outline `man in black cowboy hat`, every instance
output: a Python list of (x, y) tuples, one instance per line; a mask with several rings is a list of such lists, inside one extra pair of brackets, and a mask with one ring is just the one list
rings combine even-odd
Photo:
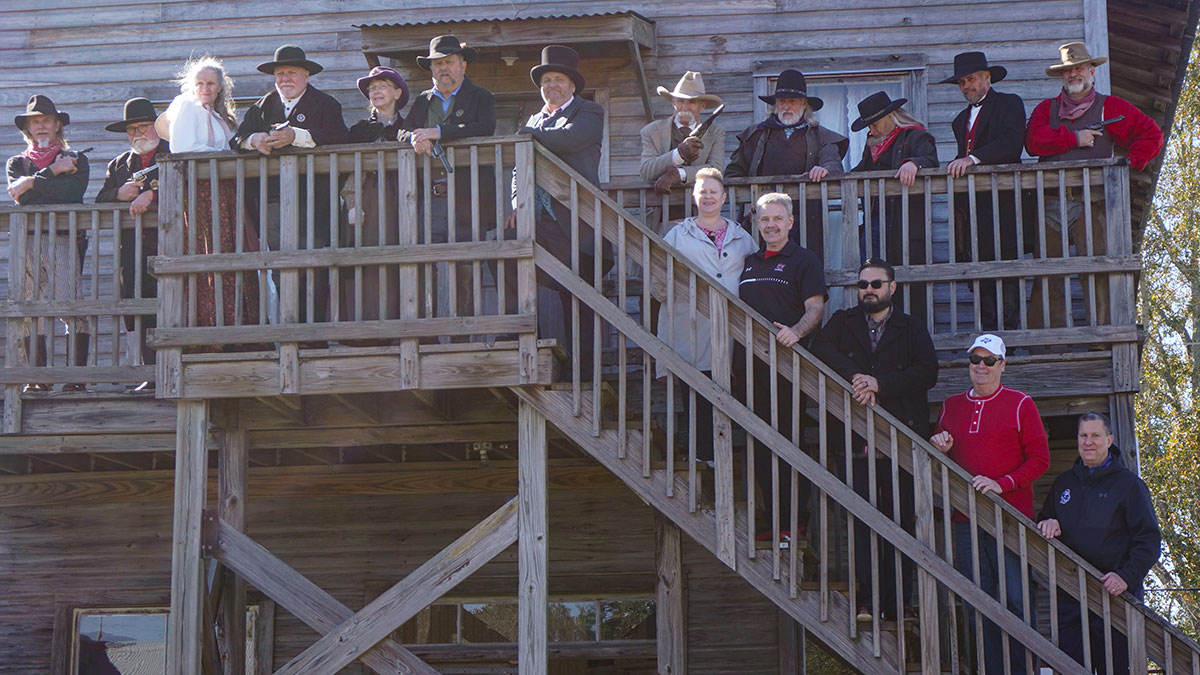
[(8, 181), (8, 193), (15, 202), (22, 205), (82, 203), (89, 176), (87, 155), (70, 152), (62, 130), (71, 121), (68, 114), (57, 109), (49, 97), (39, 94), (31, 97), (25, 113), (16, 115), (14, 121), (27, 143), (27, 151), (8, 159), (6, 169)]
[[(576, 51), (564, 45), (549, 45), (542, 50), (541, 63), (530, 70), (531, 80), (539, 88), (544, 104), (542, 109), (530, 117), (519, 133), (530, 135), (559, 157), (588, 181), (598, 186), (604, 118), (603, 106), (581, 97), (586, 81), (578, 67), (580, 57)], [(563, 262), (570, 262), (572, 253), (570, 231), (571, 215), (569, 207), (555, 200), (540, 187), (535, 192), (536, 241)], [(595, 250), (593, 233), (590, 227), (580, 221), (579, 234), (579, 270), (593, 269), (595, 254), (604, 255), (606, 272), (611, 265), (610, 256)], [(586, 363), (592, 348), (592, 321), (591, 312), (581, 306), (580, 327), (581, 363)], [(565, 317), (570, 315), (570, 293), (539, 272), (539, 284), (559, 290)], [(517, 175), (514, 168), (512, 187), (514, 209), (516, 204)], [(506, 223), (506, 228), (515, 227), (515, 210)], [(516, 274), (505, 276), (515, 284)]]
[[(435, 144), (462, 138), (494, 135), (496, 125), (495, 100), (492, 93), (476, 84), (466, 77), (469, 62), (475, 59), (478, 51), (451, 35), (441, 35), (430, 40), (428, 55), (416, 57), (418, 66), (431, 74), (433, 86), (416, 97), (399, 139), (409, 141), (417, 153), (431, 155)], [(491, 166), (479, 166), (478, 171), (478, 192), (472, 193), (471, 172), (467, 167), (455, 172), (454, 228), (456, 241), (468, 241), (473, 238), (472, 203), (479, 204), (479, 235), (495, 224), (495, 175)], [(449, 236), (448, 177), (440, 162), (431, 162), (433, 199), (431, 204), (434, 243), (447, 242)], [(468, 294), (471, 287), (471, 265), (459, 265), (456, 269), (458, 292), (458, 309), (471, 314), (472, 300)], [(439, 313), (448, 313), (451, 300), (439, 292)]]
[[(155, 165), (158, 155), (169, 153), (169, 143), (159, 138), (154, 126), (157, 115), (153, 102), (140, 96), (125, 102), (123, 119), (105, 127), (109, 132), (126, 133), (131, 148), (108, 163), (105, 182), (96, 199), (97, 203), (128, 202), (130, 214), (137, 217), (156, 205), (158, 180), (156, 175), (133, 181), (133, 175), (141, 170)], [(118, 244), (121, 268), (120, 298), (135, 298), (135, 273), (137, 269), (135, 229), (122, 227)], [(142, 231), (141, 271), (141, 298), (154, 298), (157, 294), (157, 282), (148, 272), (147, 258), (157, 254), (157, 228), (147, 227)], [(124, 322), (130, 342), (130, 354), (140, 353), (144, 364), (155, 364), (155, 350), (145, 346), (144, 331), (156, 325), (154, 316), (143, 317), (140, 332), (133, 317), (125, 317)], [(140, 389), (148, 388), (151, 383), (145, 383)]]
[[(805, 77), (799, 70), (787, 69), (779, 74), (774, 93), (759, 98), (774, 107), (773, 114), (762, 122), (749, 127), (738, 134), (739, 146), (735, 150), (725, 171), (725, 178), (782, 175), (803, 176), (813, 181), (819, 181), (830, 175), (844, 172), (841, 162), (849, 147), (848, 139), (818, 124), (814, 113), (823, 107), (823, 99), (808, 94)], [(820, 201), (809, 200), (807, 206), (806, 241), (800, 241), (798, 228), (793, 228), (791, 236), (800, 244), (813, 251), (823, 260), (823, 230)]]
[(674, 112), (670, 118), (657, 120), (643, 127), (640, 133), (642, 142), (640, 174), (644, 181), (653, 183), (657, 194), (669, 194), (673, 188), (695, 183), (696, 172), (705, 167), (722, 168), (726, 162), (725, 129), (714, 122), (707, 128), (702, 137), (691, 137), (692, 132), (700, 125), (701, 112), (707, 107), (721, 105), (720, 97), (706, 92), (701, 72), (687, 71), (671, 91), (659, 85), (657, 93), (671, 102)]
[[(1006, 67), (989, 64), (983, 52), (965, 52), (954, 56), (954, 74), (939, 83), (958, 85), (968, 105), (951, 121), (957, 144), (956, 158), (948, 166), (947, 173), (956, 178), (964, 176), (970, 167), (980, 165), (1020, 163), (1024, 139), (1026, 117), (1024, 103), (1020, 96), (995, 90), (991, 86), (1006, 78)], [(992, 192), (984, 190), (975, 193), (975, 232), (970, 231), (971, 215), (969, 196), (966, 192), (955, 192), (956, 258), (961, 261), (970, 260), (972, 255), (972, 238), (977, 240), (979, 260), (1010, 260), (1018, 258), (1014, 195), (1011, 191), (999, 191), (999, 258), (993, 219)], [(1015, 278), (1002, 282), (1002, 312), (997, 315), (995, 283), (984, 283), (979, 285), (982, 328), (986, 330), (1016, 329), (1019, 323), (1019, 286)]]
[[(891, 100), (886, 92), (880, 91), (868, 96), (858, 104), (859, 116), (849, 127), (856, 132), (868, 127), (868, 135), (861, 160), (852, 171), (895, 171), (895, 177), (905, 186), (913, 185), (918, 169), (938, 167), (936, 143), (932, 135), (902, 107), (907, 98)], [(877, 194), (870, 210), (872, 220), (860, 230), (860, 258), (883, 257), (895, 265), (917, 265), (926, 263), (925, 250), (926, 237), (923, 199), (909, 198), (908, 203), (907, 258), (904, 258), (904, 204), (901, 196), (886, 197), (881, 205)], [(909, 284), (906, 293), (908, 315), (923, 326), (926, 321), (925, 284)]]
[[(348, 133), (343, 119), (341, 105), (336, 99), (309, 84), (309, 77), (323, 71), (322, 65), (308, 59), (301, 47), (285, 45), (277, 49), (273, 60), (258, 65), (258, 71), (274, 76), (275, 88), (250, 106), (230, 143), (234, 149), (253, 150), (268, 156), (273, 150), (290, 146), (303, 148), (342, 143), (346, 141)], [(330, 213), (328, 175), (317, 175), (315, 179), (315, 229), (313, 236), (315, 248), (328, 247), (330, 239), (329, 225)], [(328, 277), (317, 273), (314, 277), (314, 320), (323, 321), (328, 317)], [(268, 250), (280, 250), (280, 213), (278, 208), (269, 208), (266, 226)], [(307, 241), (307, 182), (302, 180), (298, 199), (300, 207), (300, 240), (302, 247)], [(270, 179), (266, 200), (278, 202), (279, 179)], [(247, 194), (257, 197), (258, 180), (247, 182)], [(307, 303), (301, 301), (299, 321), (306, 321)], [(306, 275), (301, 275), (300, 297), (305, 298)], [(271, 272), (276, 279), (279, 272)]]

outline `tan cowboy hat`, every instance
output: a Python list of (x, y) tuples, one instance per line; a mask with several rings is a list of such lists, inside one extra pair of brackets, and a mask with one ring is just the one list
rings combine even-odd
[(660, 96), (670, 99), (698, 100), (713, 105), (722, 105), (722, 99), (715, 95), (707, 94), (701, 73), (694, 71), (687, 71), (676, 84), (673, 91), (661, 86), (657, 87), (657, 92)]
[(1084, 42), (1070, 42), (1059, 47), (1061, 63), (1049, 66), (1044, 70), (1048, 76), (1056, 76), (1062, 71), (1076, 66), (1089, 64), (1094, 66), (1103, 64), (1108, 61), (1108, 57), (1091, 57)]

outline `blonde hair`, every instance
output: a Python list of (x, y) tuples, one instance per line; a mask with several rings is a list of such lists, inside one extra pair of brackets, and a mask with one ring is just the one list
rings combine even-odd
[(714, 167), (704, 167), (697, 171), (695, 180), (698, 184), (702, 179), (709, 178), (714, 179), (723, 184), (723, 175), (721, 171)]
[(903, 127), (908, 126), (920, 126), (924, 127), (923, 123), (915, 118), (909, 111), (902, 107), (892, 112), (893, 118), (897, 126)]
[(221, 89), (214, 102), (213, 109), (232, 127), (236, 128), (237, 124), (236, 115), (236, 104), (233, 98), (233, 92), (234, 84), (221, 61), (209, 55), (190, 58), (176, 75), (176, 82), (180, 87), (181, 93), (193, 95), (195, 86), (195, 78), (201, 71), (210, 70), (215, 72), (221, 85)]

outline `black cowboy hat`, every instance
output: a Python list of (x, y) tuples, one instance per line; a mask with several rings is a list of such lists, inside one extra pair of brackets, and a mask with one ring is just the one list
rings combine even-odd
[(14, 116), (14, 122), (18, 129), (25, 130), (26, 119), (40, 115), (56, 115), (64, 127), (70, 123), (70, 116), (66, 113), (58, 110), (52, 100), (47, 96), (40, 94), (35, 94), (29, 99), (25, 113)]
[(127, 101), (124, 106), (124, 119), (104, 126), (107, 131), (120, 133), (125, 132), (130, 125), (145, 122), (154, 122), (157, 118), (157, 113), (153, 104), (149, 99), (142, 97), (137, 97)]
[(396, 104), (397, 111), (403, 108), (409, 99), (409, 88), (406, 82), (399, 72), (392, 68), (384, 66), (374, 66), (367, 76), (357, 79), (357, 87), (363, 95), (369, 99), (368, 87), (370, 82), (377, 79), (383, 79), (392, 82), (401, 92)]
[(431, 61), (459, 53), (467, 63), (475, 59), (478, 50), (463, 43), (454, 35), (442, 35), (431, 39), (429, 46), (429, 54), (425, 56), (417, 56), (416, 61), (419, 67), (427, 71), (431, 69)]
[(1008, 73), (1004, 66), (989, 66), (984, 52), (973, 51), (957, 54), (954, 58), (954, 75), (938, 83), (945, 84), (955, 84), (962, 78), (975, 72), (987, 70), (991, 75), (991, 82), (996, 83), (1004, 79)]
[(823, 101), (820, 97), (808, 96), (805, 77), (800, 71), (793, 69), (788, 69), (781, 72), (777, 78), (775, 91), (770, 95), (758, 97), (772, 106), (778, 98), (806, 98), (810, 109), (815, 112), (823, 107)]
[(907, 102), (907, 98), (900, 98), (892, 101), (886, 92), (880, 91), (869, 96), (858, 103), (859, 117), (851, 125), (851, 131), (858, 131), (881, 119), (888, 114), (898, 109)]
[(532, 68), (530, 72), (531, 78), (535, 86), (540, 86), (540, 80), (543, 73), (553, 71), (565, 73), (573, 82), (577, 91), (581, 92), (585, 87), (585, 78), (577, 69), (580, 58), (579, 54), (572, 48), (562, 45), (548, 45), (541, 52), (541, 64)]
[(300, 67), (308, 71), (310, 75), (315, 75), (323, 71), (323, 66), (307, 58), (303, 49), (294, 45), (283, 45), (276, 49), (273, 61), (263, 62), (256, 67), (258, 71), (268, 74), (273, 74), (275, 69), (280, 66), (295, 66)]

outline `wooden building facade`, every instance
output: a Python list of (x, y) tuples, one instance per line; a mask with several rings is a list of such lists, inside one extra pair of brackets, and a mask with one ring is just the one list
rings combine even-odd
[[(979, 48), (1011, 72), (1001, 89), (1023, 95), (1029, 108), (1058, 89), (1042, 72), (1064, 41), (1082, 40), (1112, 63), (1098, 70), (1098, 88), (1128, 98), (1169, 129), (1200, 5), (1182, 0), (895, 1), (703, 0), (686, 5), (597, 3), (292, 2), (286, 8), (237, 0), (186, 2), (11, 0), (0, 7), (1, 108), (16, 114), (32, 92), (47, 93), (73, 117), (67, 135), (75, 148), (94, 146), (89, 204), (124, 138), (103, 130), (133, 95), (165, 103), (179, 90), (169, 80), (189, 54), (211, 53), (226, 60), (242, 101), (259, 97), (270, 81), (253, 69), (281, 43), (298, 43), (327, 68), (311, 82), (341, 100), (348, 124), (366, 114), (354, 82), (373, 63), (394, 63), (417, 92), (427, 84), (412, 60), (434, 34), (453, 32), (481, 49), (468, 76), (498, 94), (498, 137), (452, 145), (451, 160), (464, 172), (490, 165), (519, 169), (517, 239), (486, 236), (497, 224), (478, 222), (474, 240), (430, 247), (420, 235), (429, 163), (394, 145), (286, 153), (263, 162), (230, 153), (176, 157), (164, 164), (160, 210), (139, 220), (106, 207), (4, 209), (4, 412), (0, 454), (0, 672), (89, 674), (97, 642), (111, 664), (163, 661), (170, 672), (737, 673), (803, 672), (806, 644), (820, 645), (820, 670), (962, 672), (971, 656), (956, 614), (969, 601), (1028, 648), (1028, 657), (1074, 673), (1048, 631), (1009, 619), (949, 566), (948, 513), (959, 507), (1027, 554), (1033, 572), (1093, 603), (1169, 673), (1200, 669), (1200, 648), (1142, 607), (1098, 593), (1095, 571), (992, 500), (974, 499), (959, 476), (891, 416), (844, 402), (839, 378), (805, 352), (777, 352), (757, 316), (666, 250), (654, 223), (641, 223), (649, 198), (637, 177), (640, 127), (670, 110), (653, 89), (695, 69), (726, 102), (727, 140), (767, 112), (757, 100), (784, 67), (801, 67), (830, 104), (822, 123), (846, 130), (863, 87), (899, 92), (937, 138), (943, 164), (955, 154), (949, 122), (964, 103), (955, 86), (940, 85), (956, 52)], [(1134, 173), (1120, 160), (982, 171), (969, 183), (926, 170), (912, 196), (943, 204), (954, 191), (1091, 189), (1110, 215), (1107, 255), (1079, 250), (1052, 261), (1035, 252), (1018, 261), (956, 260), (945, 212), (930, 208), (931, 265), (902, 265), (901, 278), (930, 287), (935, 341), (944, 363), (934, 402), (966, 385), (955, 359), (979, 325), (979, 284), (1020, 277), (1024, 286), (1063, 282), (1079, 303), (1066, 328), (1004, 332), (1019, 349), (1007, 380), (1037, 397), (1056, 445), (1048, 479), (1070, 461), (1073, 414), (1103, 409), (1131, 436), (1138, 335), (1133, 309), (1140, 225), (1158, 167)], [(332, 173), (344, 177), (394, 171), (403, 194), (399, 246), (364, 251), (308, 248), (298, 216), (286, 221), (284, 251), (185, 256), (181, 226), (198, 180), (277, 179), (286, 187)], [(773, 362), (814, 404), (784, 413), (810, 416), (819, 427), (844, 421), (915, 477), (931, 518), (910, 534), (838, 482), (835, 453), (816, 437), (786, 440), (730, 395), (731, 363), (707, 376), (682, 362), (648, 332), (650, 299), (690, 303), (717, 325), (713, 346), (748, 345), (753, 358)], [(590, 96), (607, 110), (601, 191), (585, 184), (542, 148), (511, 134), (540, 103), (527, 75), (542, 46), (559, 41), (579, 48)], [(922, 621), (915, 632), (882, 620), (856, 627), (853, 608), (881, 603), (846, 584), (853, 522), (865, 522), (904, 559), (916, 563)], [(834, 303), (846, 303), (859, 252), (853, 223), (899, 184), (883, 175), (841, 179), (823, 187), (797, 180), (778, 186), (823, 204), (830, 250), (825, 264)], [(400, 320), (297, 321), (307, 298), (299, 280), (320, 273), (355, 282), (388, 266), (399, 274)], [(535, 185), (567, 204), (618, 251), (617, 269), (604, 280), (548, 256), (535, 242), (530, 198)], [(279, 272), (280, 321), (216, 327), (197, 324), (189, 283), (214, 272), (264, 284), (268, 268)], [(815, 483), (809, 547), (778, 545), (790, 514), (762, 512), (744, 448), (757, 444)], [(603, 358), (582, 363), (539, 325), (534, 272), (551, 276), (601, 317)], [(117, 299), (115, 231), (159, 227), (158, 298)], [(34, 293), (30, 262), (66, 233), (88, 233), (77, 301), (47, 301)], [(30, 328), (69, 315), (94, 322), (97, 339), (87, 365), (69, 365), (62, 345), (40, 371), (21, 350)], [(472, 266), (475, 309), (466, 315), (436, 316), (416, 289), (437, 264)], [(706, 472), (675, 446), (690, 422), (675, 413), (693, 395), (718, 405), (716, 470)], [(156, 366), (125, 348), (122, 321), (153, 317)], [(1107, 325), (1087, 313), (1101, 275), (1111, 284), (1115, 314)], [(21, 394), (20, 385), (38, 378), (88, 384), (85, 393)], [(730, 195), (735, 208), (777, 185), (735, 180)], [(517, 274), (517, 297), (506, 302), (498, 274)], [(156, 379), (156, 394), (128, 393), (123, 384)], [(672, 372), (665, 385), (648, 374), (656, 361)], [(20, 152), (15, 129), (3, 149)]]

